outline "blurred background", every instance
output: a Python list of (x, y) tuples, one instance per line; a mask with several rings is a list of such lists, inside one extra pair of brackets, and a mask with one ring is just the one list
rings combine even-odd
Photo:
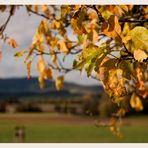
[[(144, 108), (143, 112), (136, 112), (132, 110), (122, 119), (120, 125), (123, 136), (121, 138), (115, 137), (106, 127), (97, 127), (95, 123), (100, 121), (106, 123), (113, 113), (117, 112), (118, 106), (112, 103), (110, 99), (104, 91), (103, 88), (98, 81), (87, 77), (85, 73), (80, 76), (80, 72), (72, 72), (66, 75), (65, 80), (64, 87), (61, 91), (57, 91), (53, 81), (46, 81), (46, 88), (42, 90), (39, 87), (37, 76), (38, 76), (35, 64), (32, 67), (32, 78), (28, 81), (26, 68), (23, 62), (23, 58), (16, 60), (14, 57), (15, 52), (24, 49), (28, 48), (32, 41), (32, 36), (34, 35), (35, 31), (41, 20), (40, 18), (34, 15), (29, 16), (23, 8), (16, 11), (16, 13), (10, 21), (6, 30), (7, 34), (16, 40), (20, 48), (12, 49), (1, 41), (0, 42), (0, 48), (2, 51), (2, 58), (0, 62), (0, 142), (8, 143), (15, 142), (62, 142), (66, 143), (71, 142), (77, 143), (82, 142), (93, 142), (97, 143), (102, 142), (148, 142), (148, 99), (143, 100)], [(7, 13), (0, 15), (0, 27), (7, 17)], [(72, 56), (66, 61), (68, 65), (72, 64), (71, 61)]]

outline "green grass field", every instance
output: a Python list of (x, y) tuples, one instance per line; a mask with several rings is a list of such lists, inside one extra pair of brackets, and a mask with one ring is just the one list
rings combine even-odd
[(15, 126), (22, 125), (24, 125), (26, 130), (26, 137), (25, 142), (38, 143), (93, 143), (106, 143), (111, 142), (109, 143), (116, 142), (116, 143), (120, 142), (125, 143), (123, 142), (129, 143), (133, 142), (135, 143), (140, 142), (147, 143), (148, 141), (148, 117), (135, 117), (129, 120), (127, 125), (122, 126), (121, 129), (123, 136), (123, 138), (119, 138), (115, 137), (107, 128), (100, 127), (102, 128), (97, 128), (89, 118), (85, 119), (81, 118), (82, 117), (77, 118), (69, 117), (52, 116), (48, 114), (22, 114), (10, 115), (0, 114), (0, 142), (3, 143), (9, 143), (13, 142), (14, 136), (14, 130)]

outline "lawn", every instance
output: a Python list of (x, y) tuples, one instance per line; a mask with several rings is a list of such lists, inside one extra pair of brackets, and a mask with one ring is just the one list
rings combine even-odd
[[(0, 114), (0, 142), (3, 143), (8, 143), (13, 142), (14, 136), (14, 132), (15, 126), (21, 125), (25, 126), (26, 136), (25, 142), (38, 143), (71, 143), (103, 143), (114, 142), (118, 143), (119, 142), (125, 143), (132, 142), (136, 143), (139, 142), (148, 142), (148, 124), (147, 126), (148, 117), (134, 117), (129, 119), (131, 120), (127, 120), (129, 124), (122, 126), (121, 129), (123, 136), (122, 138), (118, 138), (113, 135), (112, 134), (108, 129), (109, 128), (98, 128), (93, 124), (92, 119), (87, 118), (87, 119), (80, 117), (60, 116), (45, 114), (18, 114), (14, 115)], [(134, 121), (132, 123), (132, 125), (130, 121)]]

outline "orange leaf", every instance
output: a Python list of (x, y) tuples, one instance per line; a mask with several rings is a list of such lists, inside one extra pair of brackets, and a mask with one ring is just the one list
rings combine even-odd
[(37, 64), (37, 68), (40, 73), (40, 74), (44, 73), (46, 66), (46, 64), (43, 58), (43, 56), (40, 56), (40, 57)]
[(42, 10), (45, 14), (48, 9), (48, 6), (46, 5), (42, 5)]
[(46, 74), (48, 79), (49, 78), (51, 80), (53, 80), (53, 69), (50, 67), (46, 69)]
[(34, 7), (35, 12), (38, 13), (39, 11), (39, 7), (40, 6), (36, 5)]
[(43, 89), (45, 85), (44, 79), (41, 75), (38, 79), (39, 83), (41, 89)]
[(102, 29), (103, 33), (109, 37), (113, 38), (114, 39), (118, 38), (116, 39), (121, 40), (119, 35), (121, 32), (121, 27), (118, 21), (118, 18), (115, 16), (113, 15), (112, 14), (108, 20), (108, 22), (104, 22), (101, 29)]
[(30, 61), (27, 63), (27, 67), (28, 77), (29, 80), (31, 78), (30, 71), (31, 71), (31, 67), (32, 61)]
[(61, 52), (67, 54), (69, 51), (64, 40), (63, 39), (60, 43), (59, 41), (59, 47)]
[(61, 90), (63, 86), (63, 82), (64, 78), (63, 76), (59, 76), (56, 80), (56, 82), (55, 82), (57, 90)]
[(18, 45), (14, 39), (10, 38), (9, 37), (8, 44), (14, 48), (18, 47)]
[(134, 52), (134, 58), (140, 62), (144, 61), (143, 60), (148, 58), (148, 56), (144, 50), (139, 49), (135, 49)]
[(143, 110), (143, 106), (141, 101), (139, 97), (135, 95), (137, 94), (133, 93), (130, 100), (131, 107), (138, 111), (139, 111)]

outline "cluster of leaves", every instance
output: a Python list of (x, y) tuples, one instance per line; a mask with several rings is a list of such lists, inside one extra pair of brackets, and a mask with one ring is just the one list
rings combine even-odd
[[(44, 80), (47, 79), (54, 80), (54, 70), (59, 71), (59, 75), (56, 78), (56, 87), (59, 91), (63, 86), (64, 74), (65, 74), (75, 69), (81, 71), (85, 70), (88, 76), (100, 80), (104, 88), (111, 98), (113, 102), (118, 104), (122, 110), (117, 113), (120, 116), (127, 112), (124, 102), (130, 97), (129, 101), (131, 105), (131, 107), (138, 111), (142, 110), (143, 106), (141, 100), (143, 98), (147, 98), (148, 94), (147, 86), (148, 74), (148, 31), (147, 29), (148, 25), (148, 6), (118, 5), (72, 5), (50, 6), (44, 5), (40, 6), (36, 5), (32, 6), (28, 5), (29, 6), (24, 6), (29, 14), (34, 14), (43, 18), (36, 30), (32, 43), (29, 49), (21, 51), (15, 54), (15, 57), (20, 57), (27, 54), (25, 61), (28, 73), (28, 78), (31, 78), (31, 65), (35, 57), (38, 57), (37, 68), (39, 72), (39, 84), (42, 89), (44, 86)], [(69, 55), (75, 56), (72, 67), (68, 68), (65, 68), (64, 61)], [(17, 45), (13, 39), (9, 39), (9, 43), (14, 49)], [(1, 7), (0, 10), (4, 11), (5, 7)], [(59, 55), (63, 57), (63, 61), (59, 56)], [(13, 6), (14, 9), (17, 6)], [(47, 57), (45, 61), (45, 56)]]

